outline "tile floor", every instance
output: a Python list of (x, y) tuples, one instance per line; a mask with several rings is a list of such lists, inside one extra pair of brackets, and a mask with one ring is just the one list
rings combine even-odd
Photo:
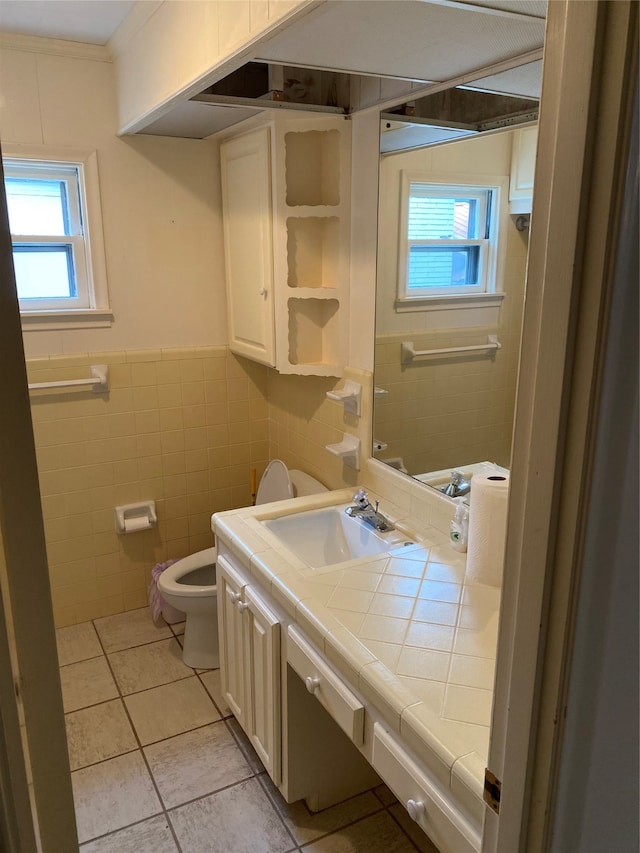
[(78, 832), (82, 853), (284, 853), (301, 850), (311, 853), (438, 853), (384, 785), (314, 815), (301, 803), (287, 805), (273, 785), (221, 696), (218, 670), (196, 671), (182, 664), (180, 643), (184, 625), (155, 626), (146, 608), (57, 630), (58, 648)]

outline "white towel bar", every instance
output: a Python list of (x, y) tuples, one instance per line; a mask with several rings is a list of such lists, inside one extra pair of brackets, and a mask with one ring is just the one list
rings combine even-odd
[(410, 363), (416, 359), (432, 356), (453, 354), (458, 353), (476, 351), (486, 351), (497, 350), (501, 348), (501, 344), (498, 342), (497, 335), (489, 335), (487, 344), (427, 350), (415, 351), (413, 342), (403, 342), (401, 345), (401, 359), (402, 363)]
[(27, 386), (29, 390), (38, 390), (60, 388), (83, 386), (92, 386), (93, 393), (103, 393), (109, 391), (108, 374), (108, 365), (94, 365), (90, 367), (91, 378), (75, 380), (66, 380), (36, 383), (32, 383)]

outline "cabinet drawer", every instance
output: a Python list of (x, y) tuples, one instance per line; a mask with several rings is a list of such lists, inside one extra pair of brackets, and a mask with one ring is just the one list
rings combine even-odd
[(358, 698), (320, 657), (296, 628), (291, 624), (288, 629), (287, 658), (288, 662), (301, 678), (305, 685), (354, 743), (357, 746), (362, 746), (364, 739), (364, 707)]
[(442, 853), (475, 853), (481, 849), (481, 835), (439, 789), (422, 771), (394, 737), (377, 722), (374, 726), (372, 765), (405, 807), (413, 819), (430, 837)]

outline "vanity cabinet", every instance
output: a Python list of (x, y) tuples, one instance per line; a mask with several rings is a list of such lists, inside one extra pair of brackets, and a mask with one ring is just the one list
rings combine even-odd
[(312, 812), (321, 810), (375, 787), (382, 779), (391, 788), (414, 821), (435, 842), (442, 853), (476, 853), (480, 848), (480, 826), (470, 821), (448, 788), (442, 785), (396, 731), (391, 730), (377, 706), (363, 697), (359, 685), (346, 678), (293, 619), (290, 606), (287, 610), (260, 586), (248, 565), (219, 533), (217, 567), (221, 679), (223, 695), (257, 752), (267, 771), (288, 803), (304, 799)]
[(260, 759), (276, 784), (280, 783), (281, 771), (280, 654), (280, 626), (278, 618), (254, 587), (250, 586), (246, 577), (235, 569), (225, 557), (220, 555), (217, 561), (217, 575), (219, 606), (219, 636), (222, 683), (222, 692), (231, 710), (249, 738)]
[(275, 115), (267, 121), (248, 123), (244, 130), (224, 133), (221, 143), (223, 217), (230, 349), (239, 354), (276, 368), (279, 372), (306, 375), (341, 376), (346, 359), (346, 344), (349, 259), (349, 216), (350, 124), (342, 117), (300, 118)]

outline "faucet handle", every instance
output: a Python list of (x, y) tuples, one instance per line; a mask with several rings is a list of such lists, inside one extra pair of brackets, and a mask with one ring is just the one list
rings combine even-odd
[(359, 507), (363, 509), (369, 505), (368, 493), (363, 489), (361, 488), (354, 494), (352, 499)]

